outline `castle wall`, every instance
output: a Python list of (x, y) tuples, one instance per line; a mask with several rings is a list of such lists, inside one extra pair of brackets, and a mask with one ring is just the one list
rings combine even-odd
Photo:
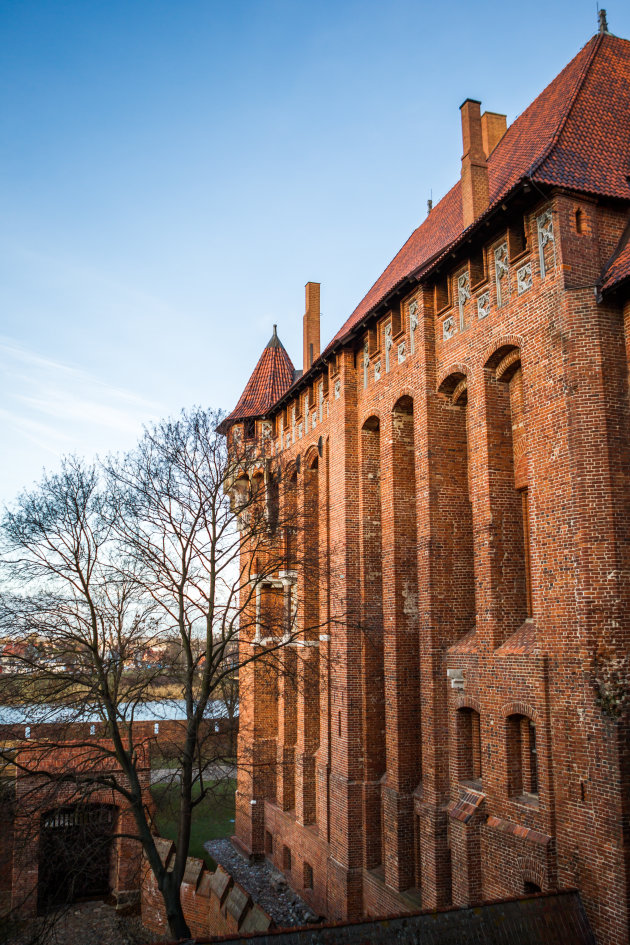
[[(337, 353), (329, 366), (323, 399), (316, 380), (308, 398), (295, 400), (299, 425), (291, 423), (291, 401), (277, 413), (275, 453), (283, 464), (301, 458), (298, 486), (302, 504), (309, 495), (309, 456), (317, 450), (319, 615), (336, 617), (309, 652), (320, 685), (300, 686), (296, 698), (280, 686), (275, 696), (284, 726), (272, 726), (260, 684), (242, 686), (240, 759), (265, 752), (265, 738), (252, 742), (247, 732), (274, 732), (273, 758), (295, 758), (295, 789), (285, 788), (281, 798), (264, 793), (260, 774), (241, 776), (236, 833), (244, 847), (283, 866), (283, 850), (290, 850), (289, 880), (321, 913), (335, 919), (457, 904), (578, 886), (600, 942), (627, 942), (629, 916), (627, 723), (613, 715), (614, 659), (628, 651), (629, 458), (628, 308), (596, 300), (595, 283), (625, 225), (618, 209), (560, 194), (523, 210), (524, 235), (517, 212), (470, 249), (470, 261), (445, 262), (437, 278), (418, 287)], [(315, 767), (306, 768), (307, 724), (320, 727)]]
[[(96, 749), (67, 740), (65, 744), (48, 747), (42, 742), (37, 745), (26, 746), (24, 741), (16, 743), (15, 767), (5, 772), (1, 813), (10, 823), (11, 829), (3, 834), (0, 850), (0, 887), (3, 909), (24, 917), (37, 914), (39, 871), (41, 858), (40, 841), (42, 818), (59, 808), (69, 809), (75, 805), (105, 805), (113, 811), (113, 829), (109, 862), (109, 884), (111, 892), (119, 901), (127, 901), (139, 893), (141, 880), (140, 869), (141, 845), (133, 837), (137, 832), (133, 815), (119, 793), (105, 786), (90, 791), (88, 799), (72, 781), (72, 772), (86, 770), (105, 776), (117, 767), (115, 761), (104, 759), (96, 741)], [(139, 745), (138, 777), (147, 803), (151, 807), (149, 754)], [(101, 740), (100, 744), (106, 748), (113, 748), (112, 743)]]
[[(227, 935), (231, 933), (263, 933), (273, 925), (267, 913), (252, 901), (248, 893), (219, 865), (214, 872), (209, 870), (201, 859), (188, 856), (180, 892), (182, 908), (192, 936), (203, 938)], [(163, 898), (158, 888), (156, 880), (145, 858), (142, 865), (141, 910), (143, 925), (156, 933), (168, 935), (169, 930)], [(157, 838), (156, 845), (166, 868), (175, 854), (172, 842)]]

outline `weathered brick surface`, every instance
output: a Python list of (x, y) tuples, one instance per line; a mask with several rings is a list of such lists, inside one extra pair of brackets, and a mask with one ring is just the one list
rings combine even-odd
[[(35, 915), (37, 910), (40, 832), (41, 819), (46, 812), (63, 806), (80, 804), (107, 805), (114, 809), (114, 822), (109, 884), (113, 895), (122, 901), (127, 901), (140, 891), (140, 870), (141, 846), (133, 837), (137, 830), (132, 813), (121, 794), (105, 786), (91, 790), (88, 798), (72, 783), (72, 771), (85, 771), (105, 777), (113, 771), (124, 786), (125, 782), (114, 758), (104, 759), (102, 749), (113, 751), (113, 742), (101, 739), (90, 745), (80, 740), (77, 745), (70, 740), (51, 749), (44, 740), (32, 743), (16, 742), (15, 768), (6, 782), (10, 793), (3, 795), (0, 809), (11, 824), (11, 829), (3, 833), (0, 849), (0, 887), (5, 907), (24, 917)], [(146, 804), (151, 808), (149, 752), (138, 744), (138, 775)]]
[[(274, 422), (273, 452), (280, 464), (296, 469), (298, 501), (320, 561), (317, 602), (312, 587), (298, 585), (300, 619), (308, 630), (309, 614), (335, 621), (319, 640), (319, 659), (309, 657), (320, 686), (299, 684), (296, 695), (284, 681), (252, 669), (243, 677), (236, 834), (247, 852), (270, 855), (314, 908), (333, 919), (407, 909), (416, 898), (426, 909), (519, 894), (531, 889), (579, 888), (599, 942), (609, 945), (628, 943), (630, 915), (628, 715), (604, 712), (599, 694), (624, 695), (613, 666), (630, 653), (630, 396), (629, 392), (630, 306), (621, 289), (602, 298), (596, 285), (626, 226), (628, 205), (579, 193), (526, 187), (436, 267), (409, 280), (285, 396), (264, 420)], [(314, 494), (320, 507), (315, 527), (307, 507)], [(482, 804), (466, 798), (470, 791), (483, 795)], [(305, 664), (298, 647), (289, 659)], [(253, 643), (241, 640), (245, 656)]]
[[(322, 927), (275, 931), (271, 935), (260, 934), (253, 940), (259, 945), (366, 945), (389, 945), (394, 941), (400, 945), (416, 945), (419, 941), (428, 945), (528, 945), (594, 945), (595, 941), (577, 892), (566, 892), (559, 894), (544, 895), (522, 900), (497, 902), (458, 910), (448, 910), (422, 915), (407, 915), (401, 918), (391, 918), (348, 924), (326, 925)], [(212, 942), (245, 942), (242, 937), (225, 936), (220, 938), (211, 938)]]
[[(188, 857), (181, 889), (181, 901), (185, 917), (193, 936), (203, 938), (237, 932), (250, 933), (266, 931), (272, 924), (270, 917), (258, 906), (252, 903), (251, 898), (241, 886), (220, 866), (213, 872), (209, 871), (202, 860)], [(157, 933), (169, 933), (163, 899), (153, 874), (144, 859), (143, 864), (141, 898), (142, 922), (144, 926)], [(174, 847), (169, 841), (160, 841), (167, 867), (174, 854)]]

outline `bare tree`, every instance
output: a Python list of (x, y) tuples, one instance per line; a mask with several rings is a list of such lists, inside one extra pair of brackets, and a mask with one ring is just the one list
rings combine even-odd
[[(19, 655), (23, 672), (14, 674), (3, 699), (28, 705), (34, 721), (73, 724), (98, 718), (107, 737), (74, 739), (73, 745), (86, 745), (85, 763), (68, 771), (54, 764), (55, 749), (65, 738), (33, 737), (19, 756), (5, 745), (2, 758), (29, 774), (29, 756), (37, 760), (36, 785), (67, 785), (84, 798), (107, 786), (133, 814), (133, 837), (141, 845), (162, 895), (171, 933), (177, 938), (190, 935), (179, 899), (195, 808), (212, 788), (207, 762), (216, 756), (214, 726), (208, 721), (218, 697), (235, 712), (234, 687), (242, 668), (253, 660), (270, 660), (298, 634), (294, 610), (263, 603), (261, 590), (286, 565), (287, 545), (298, 546), (295, 503), (278, 503), (283, 472), (264, 454), (229, 456), (224, 439), (215, 432), (221, 415), (197, 409), (147, 430), (135, 450), (120, 459), (112, 459), (99, 468), (69, 458), (58, 474), (45, 476), (37, 488), (20, 496), (15, 509), (6, 512), (2, 525), (4, 584), (0, 614), (4, 629), (18, 639), (35, 641)], [(183, 707), (183, 719), (176, 749), (179, 779), (175, 863), (167, 872), (159, 856), (143, 773), (139, 719), (147, 702), (154, 700), (165, 685)], [(238, 647), (239, 637), (261, 642), (254, 647)], [(301, 567), (293, 550), (291, 568)]]

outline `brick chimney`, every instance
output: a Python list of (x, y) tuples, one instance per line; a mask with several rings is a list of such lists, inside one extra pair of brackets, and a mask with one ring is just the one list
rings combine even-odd
[(464, 227), (468, 227), (487, 208), (489, 201), (488, 168), (483, 144), (482, 125), (479, 100), (466, 99), (461, 106), (463, 149), (461, 177), (463, 218)]
[(320, 354), (320, 283), (308, 282), (305, 287), (306, 309), (303, 319), (303, 371), (307, 371)]
[(486, 158), (490, 157), (489, 156), (506, 132), (507, 128), (507, 122), (506, 115), (486, 111), (481, 117), (482, 144)]

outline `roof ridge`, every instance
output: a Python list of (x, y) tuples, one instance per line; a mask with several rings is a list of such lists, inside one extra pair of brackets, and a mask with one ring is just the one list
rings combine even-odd
[[(541, 156), (537, 158), (523, 176), (530, 177), (534, 175), (549, 157), (556, 145), (572, 111), (597, 52), (603, 43), (605, 33), (598, 33), (588, 41), (593, 43), (593, 47), (584, 64), (575, 84), (575, 88), (572, 95), (568, 97), (567, 107), (549, 144)], [(555, 82), (558, 77), (556, 76), (551, 83)]]
[[(511, 194), (526, 181), (561, 187), (628, 200), (627, 142), (630, 131), (630, 41), (609, 33), (595, 33), (511, 124), (488, 160), (489, 178), (489, 206), (468, 228), (463, 225), (461, 201), (461, 179), (456, 179), (428, 216), (413, 229), (393, 258), (328, 342), (320, 356), (298, 382), (295, 377), (273, 406), (274, 410), (293, 391), (321, 370), (330, 353), (360, 331), (393, 292), (399, 291), (406, 281), (417, 282), (435, 267)], [(623, 263), (630, 273), (630, 242), (623, 251)]]
[[(416, 226), (396, 253), (394, 259), (398, 258), (405, 250), (412, 241), (420, 229), (426, 224), (431, 214), (438, 214), (440, 206), (447, 200), (460, 185), (461, 181), (457, 179), (436, 204), (422, 221)], [(365, 299), (374, 289), (382, 278), (385, 273), (381, 272), (371, 285), (362, 298), (354, 308), (344, 323), (352, 319), (355, 314), (360, 308)], [(322, 352), (322, 355), (326, 353), (333, 343), (338, 340), (338, 336), (343, 327), (343, 324), (327, 343)], [(431, 258), (434, 259), (443, 251), (440, 249), (435, 252)], [(420, 268), (424, 268), (424, 264)]]

